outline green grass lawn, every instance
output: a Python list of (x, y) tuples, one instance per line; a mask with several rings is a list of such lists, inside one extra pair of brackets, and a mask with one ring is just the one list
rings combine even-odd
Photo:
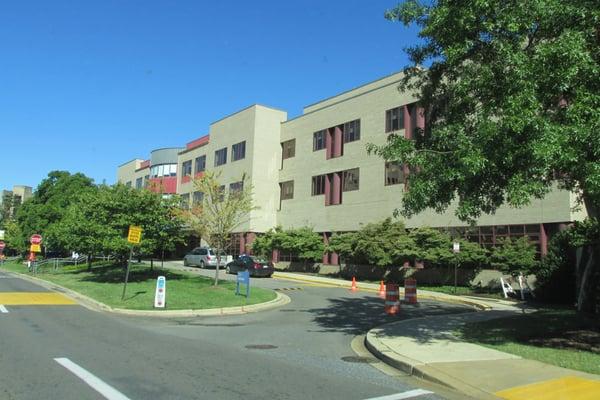
[(588, 315), (578, 315), (574, 310), (558, 309), (547, 309), (534, 313), (468, 324), (461, 328), (457, 333), (463, 340), (527, 358), (562, 367), (586, 372), (594, 374), (600, 374), (600, 321)]
[[(86, 265), (78, 266), (66, 266), (54, 271), (49, 267), (44, 266), (36, 277), (68, 288), (115, 308), (143, 310), (153, 310), (156, 282), (156, 278), (161, 275), (166, 277), (167, 299), (167, 309), (171, 310), (186, 309), (205, 309), (247, 305), (261, 303), (275, 299), (277, 295), (274, 291), (251, 286), (249, 299), (235, 295), (235, 282), (221, 281), (217, 287), (213, 286), (214, 279), (182, 272), (156, 268), (152, 270), (146, 265), (133, 265), (130, 272), (125, 299), (121, 301), (125, 271), (123, 267), (112, 265), (95, 265), (89, 273)], [(9, 271), (27, 273), (27, 268), (21, 264), (7, 263), (1, 267)], [(244, 288), (241, 293), (246, 293)]]

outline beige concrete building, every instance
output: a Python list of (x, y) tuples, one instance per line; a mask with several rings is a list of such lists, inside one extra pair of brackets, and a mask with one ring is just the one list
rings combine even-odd
[(14, 185), (12, 190), (2, 190), (0, 197), (0, 207), (4, 209), (5, 205), (6, 207), (7, 218), (13, 218), (18, 207), (22, 204), (27, 200), (32, 197), (32, 187), (21, 185)]
[[(239, 252), (243, 251), (255, 235), (281, 224), (283, 228), (309, 226), (322, 234), (325, 242), (333, 232), (354, 231), (364, 224), (388, 218), (400, 204), (405, 188), (405, 176), (410, 172), (404, 167), (383, 161), (380, 157), (367, 154), (366, 143), (384, 144), (389, 134), (394, 133), (411, 138), (414, 129), (424, 123), (422, 116), (415, 104), (416, 97), (397, 91), (402, 76), (398, 73), (345, 92), (305, 107), (302, 115), (288, 121), (286, 112), (258, 105), (246, 108), (211, 124), (209, 134), (191, 142), (177, 156), (176, 193), (180, 194), (185, 205), (200, 199), (190, 180), (208, 169), (218, 170), (225, 187), (234, 187), (245, 172), (254, 186), (254, 203), (260, 208), (251, 214), (248, 222), (239, 229)], [(487, 246), (493, 246), (499, 237), (527, 235), (538, 244), (539, 252), (545, 254), (548, 236), (570, 222), (586, 217), (582, 211), (573, 212), (575, 198), (571, 192), (555, 189), (542, 200), (536, 200), (528, 207), (517, 209), (502, 207), (493, 215), (482, 216), (476, 228), (468, 227), (456, 218), (452, 209), (443, 214), (424, 212), (406, 221), (408, 227), (428, 226), (448, 229)], [(133, 160), (119, 167), (119, 181), (133, 185), (142, 177), (145, 166), (142, 160)], [(336, 264), (338, 260), (335, 254), (324, 255), (323, 263)]]

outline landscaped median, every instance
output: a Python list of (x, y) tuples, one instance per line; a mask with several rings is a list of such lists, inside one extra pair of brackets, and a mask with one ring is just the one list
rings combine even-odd
[(235, 295), (236, 283), (228, 281), (220, 281), (218, 286), (213, 285), (214, 279), (183, 272), (156, 268), (152, 269), (146, 264), (132, 265), (130, 272), (125, 298), (121, 300), (124, 282), (125, 270), (122, 266), (111, 264), (94, 265), (89, 272), (86, 265), (68, 266), (55, 270), (50, 267), (45, 267), (35, 275), (30, 274), (22, 263), (6, 263), (1, 268), (11, 272), (22, 273), (64, 287), (115, 309), (138, 310), (153, 310), (157, 276), (165, 276), (167, 283), (166, 310), (196, 310), (219, 309), (230, 307), (243, 307), (273, 301), (279, 296), (273, 290), (251, 287), (249, 298), (242, 295)]

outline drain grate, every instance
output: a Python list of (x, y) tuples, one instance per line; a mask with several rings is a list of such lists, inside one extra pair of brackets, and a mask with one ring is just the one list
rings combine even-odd
[(276, 346), (268, 344), (255, 344), (253, 345), (246, 345), (245, 348), (250, 349), (256, 349), (260, 350), (275, 349), (279, 347), (277, 346)]
[(378, 360), (374, 358), (367, 357), (353, 356), (346, 356), (341, 358), (341, 360), (346, 362), (353, 363), (374, 363), (378, 362)]

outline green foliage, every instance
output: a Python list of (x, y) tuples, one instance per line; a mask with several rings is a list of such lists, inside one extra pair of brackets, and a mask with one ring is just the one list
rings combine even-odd
[[(427, 266), (442, 266), (453, 265), (458, 261), (461, 266), (472, 268), (479, 267), (487, 262), (487, 254), (485, 249), (481, 248), (478, 244), (462, 240), (454, 240), (446, 233), (439, 230), (427, 227), (421, 227), (407, 231), (404, 224), (398, 220), (394, 222), (389, 218), (380, 222), (367, 224), (356, 232), (337, 234), (332, 237), (330, 241), (329, 249), (341, 255), (344, 261), (355, 264), (365, 264), (381, 266), (400, 266), (407, 262), (414, 265), (415, 261), (424, 261)], [(454, 241), (461, 242), (461, 252), (457, 254), (452, 253), (452, 245)]]
[(474, 220), (484, 213), (491, 213), (504, 203), (517, 207), (528, 204), (532, 198), (543, 198), (556, 179), (562, 187), (579, 192), (593, 217), (600, 208), (600, 82), (598, 26), (600, 11), (596, 0), (535, 0), (531, 1), (495, 0), (468, 2), (407, 0), (385, 14), (388, 19), (420, 27), (421, 43), (406, 49), (413, 64), (406, 68), (402, 89), (415, 92), (424, 111), (425, 128), (416, 130), (413, 141), (392, 135), (385, 146), (369, 145), (369, 150), (388, 160), (395, 160), (419, 167), (419, 172), (408, 177), (410, 190), (403, 196), (401, 214), (409, 216), (430, 208), (444, 212), (457, 196), (456, 216), (464, 220)]
[(101, 253), (115, 255), (122, 260), (127, 258), (131, 245), (127, 241), (127, 234), (130, 225), (137, 225), (143, 227), (142, 238), (140, 245), (135, 245), (136, 251), (142, 254), (152, 254), (160, 249), (169, 248), (182, 241), (182, 221), (175, 211), (176, 207), (174, 199), (164, 199), (161, 195), (145, 190), (136, 190), (120, 184), (111, 187), (107, 186), (101, 186), (93, 191), (88, 191), (75, 203), (69, 207), (64, 218), (57, 227), (57, 232), (63, 247), (86, 254), (97, 254)]
[[(190, 209), (180, 209), (180, 214), (198, 236), (204, 239), (215, 249), (218, 254), (227, 249), (230, 244), (231, 234), (249, 219), (250, 212), (257, 208), (252, 205), (252, 186), (245, 174), (241, 178), (242, 186), (241, 190), (226, 190), (219, 180), (220, 174), (213, 171), (206, 171), (202, 177), (196, 178), (193, 182), (195, 191), (203, 192), (203, 199), (201, 204), (195, 205)], [(218, 258), (214, 284), (218, 286), (219, 262)]]
[(493, 268), (516, 277), (521, 273), (525, 275), (535, 273), (539, 264), (536, 258), (536, 250), (533, 244), (529, 242), (528, 237), (522, 237), (517, 239), (505, 238), (498, 239), (499, 246), (494, 247), (490, 256), (490, 263)]
[(418, 255), (416, 250), (414, 241), (407, 233), (404, 223), (388, 218), (380, 222), (366, 224), (358, 231), (333, 235), (330, 241), (329, 249), (338, 253), (344, 261), (356, 264), (365, 264), (383, 266), (402, 264), (406, 261), (414, 260)]
[(5, 253), (8, 254), (10, 253), (23, 254), (28, 250), (28, 246), (23, 240), (23, 235), (17, 222), (13, 220), (10, 220), (5, 223), (5, 239), (4, 241), (6, 245)]
[(284, 230), (279, 226), (257, 237), (252, 244), (252, 249), (255, 253), (269, 259), (274, 249), (297, 255), (300, 259), (306, 262), (317, 262), (321, 260), (325, 249), (323, 242), (322, 236), (315, 232), (309, 227), (304, 227), (293, 229)]

